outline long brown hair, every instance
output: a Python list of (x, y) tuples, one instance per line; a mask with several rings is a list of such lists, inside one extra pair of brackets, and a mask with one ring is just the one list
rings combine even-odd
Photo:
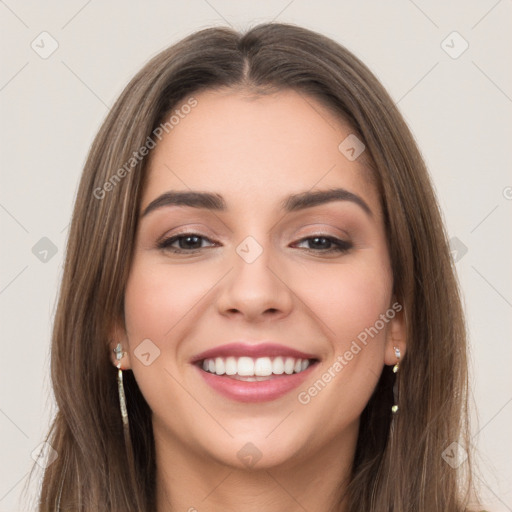
[(133, 450), (133, 460), (124, 445), (115, 374), (109, 355), (109, 338), (114, 318), (123, 321), (123, 298), (133, 250), (139, 207), (149, 158), (130, 160), (177, 105), (204, 89), (239, 87), (256, 95), (289, 88), (322, 102), (346, 122), (364, 143), (370, 169), (380, 193), (394, 279), (394, 295), (404, 307), (407, 335), (407, 352), (400, 366), (400, 410), (392, 423), (394, 373), (386, 366), (362, 417), (348, 495), (349, 511), (392, 512), (457, 512), (466, 510), (471, 483), (470, 457), (458, 469), (447, 463), (442, 453), (455, 441), (469, 452), (468, 436), (466, 335), (458, 285), (437, 201), (424, 163), (411, 134), (392, 99), (368, 68), (343, 46), (318, 33), (290, 24), (266, 23), (241, 34), (229, 28), (210, 28), (198, 31), (158, 54), (131, 80), (111, 110), (93, 142), (79, 186), (70, 231), (51, 348), (51, 376), (58, 411), (46, 440), (60, 456), (45, 469), (40, 498), (40, 512), (59, 510), (129, 512), (155, 511), (155, 453), (150, 411), (130, 370), (124, 372)]

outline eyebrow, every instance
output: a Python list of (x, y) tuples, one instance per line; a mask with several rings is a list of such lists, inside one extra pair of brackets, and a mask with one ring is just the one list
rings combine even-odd
[[(144, 210), (141, 217), (145, 217), (151, 212), (167, 206), (185, 206), (196, 208), (222, 212), (227, 211), (227, 205), (224, 199), (221, 195), (215, 193), (192, 191), (169, 191), (159, 196), (150, 203)], [(287, 212), (291, 212), (298, 211), (335, 201), (349, 201), (361, 207), (368, 216), (372, 217), (373, 214), (367, 203), (359, 196), (343, 188), (332, 189), (316, 191), (308, 191), (288, 196), (280, 205), (281, 209)]]

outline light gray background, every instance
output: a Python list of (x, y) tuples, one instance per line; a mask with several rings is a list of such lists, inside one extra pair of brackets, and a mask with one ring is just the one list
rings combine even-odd
[[(49, 340), (71, 211), (79, 177), (90, 143), (113, 102), (136, 71), (152, 56), (191, 32), (212, 25), (231, 25), (240, 30), (270, 19), (294, 23), (319, 31), (347, 46), (373, 70), (397, 102), (418, 141), (433, 178), (450, 236), (458, 239), (454, 254), (465, 299), (472, 360), (472, 389), (479, 422), (473, 427), (473, 441), (480, 451), (483, 492), (491, 511), (512, 511), (512, 446), (510, 431), (512, 413), (511, 338), (511, 239), (512, 177), (510, 173), (512, 131), (511, 0), (454, 1), (450, 2), (418, 0), (329, 2), (300, 0), (262, 1), (194, 0), (187, 2), (144, 1), (37, 1), (0, 0), (2, 66), (0, 71), (1, 157), (0, 223), (2, 247), (0, 266), (1, 344), (0, 359), (0, 512), (36, 509), (19, 503), (34, 451), (43, 439), (54, 411), (49, 375)], [(39, 35), (46, 30), (58, 43), (58, 49), (45, 60), (31, 48), (31, 42), (48, 50), (51, 42)], [(31, 249), (45, 236), (57, 247), (56, 255), (46, 254)], [(442, 43), (455, 30), (469, 43), (469, 48), (456, 59), (445, 52), (459, 53), (463, 41), (452, 36)]]

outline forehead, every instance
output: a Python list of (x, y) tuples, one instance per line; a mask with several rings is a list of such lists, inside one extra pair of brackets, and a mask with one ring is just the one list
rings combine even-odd
[(204, 91), (193, 96), (197, 103), (194, 107), (181, 110), (190, 98), (174, 108), (173, 126), (152, 151), (142, 206), (165, 190), (201, 189), (221, 193), (229, 201), (247, 204), (253, 202), (259, 204), (281, 198), (286, 194), (340, 186), (364, 196), (367, 202), (378, 203), (377, 193), (369, 177), (371, 171), (363, 164), (364, 155), (351, 162), (339, 148), (340, 143), (353, 134), (350, 126), (315, 99), (293, 90), (285, 90), (262, 96), (255, 96), (243, 91), (223, 89)]

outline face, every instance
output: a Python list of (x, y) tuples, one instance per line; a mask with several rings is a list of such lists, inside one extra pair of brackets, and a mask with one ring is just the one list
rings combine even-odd
[[(363, 164), (364, 154), (354, 160), (352, 152), (337, 148), (351, 133), (350, 127), (312, 98), (288, 90), (258, 98), (230, 90), (201, 92), (195, 96), (198, 104), (165, 135), (151, 154), (148, 178), (142, 198), (135, 252), (125, 295), (125, 324), (117, 330), (115, 343), (121, 342), (126, 353), (121, 367), (132, 369), (138, 384), (153, 413), (155, 439), (170, 450), (184, 450), (207, 461), (241, 467), (247, 464), (246, 455), (258, 458), (258, 467), (303, 462), (342, 439), (356, 440), (359, 418), (373, 391), (384, 366), (396, 363), (393, 345), (405, 351), (402, 315), (392, 295), (393, 282), (379, 197)], [(202, 203), (199, 195), (177, 200), (176, 192), (215, 195)], [(338, 193), (323, 199), (318, 193), (336, 189)]]

